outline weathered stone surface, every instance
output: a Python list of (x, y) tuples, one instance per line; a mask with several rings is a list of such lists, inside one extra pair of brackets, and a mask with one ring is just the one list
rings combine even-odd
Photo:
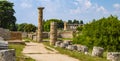
[(67, 41), (67, 40), (62, 43), (64, 43), (70, 45), (72, 44), (71, 41)]
[(108, 52), (107, 55), (107, 59), (111, 61), (120, 61), (120, 52)]
[(6, 39), (10, 39), (10, 31), (7, 29), (0, 28), (0, 37), (4, 38), (6, 41)]
[(55, 45), (55, 43), (57, 40), (57, 23), (56, 22), (52, 22), (50, 26), (50, 45)]
[(87, 51), (88, 53), (88, 47), (83, 45), (77, 45), (77, 51), (86, 53)]
[(0, 39), (0, 41), (3, 41), (4, 40), (1, 36)]
[(7, 49), (8, 49), (8, 42), (6, 41), (0, 41), (0, 50)]
[(75, 45), (68, 45), (66, 48), (69, 50), (77, 50), (77, 46)]
[(61, 43), (60, 46), (61, 48), (65, 48), (69, 45), (65, 43)]
[(26, 38), (28, 35), (28, 33), (26, 32), (22, 32), (22, 38)]
[(56, 47), (59, 47), (62, 42), (63, 41), (57, 41), (55, 44)]
[(39, 11), (38, 14), (39, 12), (38, 19), (38, 28), (37, 32), (38, 30), (37, 37), (38, 42), (42, 42), (43, 37), (42, 39), (43, 32), (42, 34), (43, 28), (42, 29), (43, 25), (42, 27), (43, 17), (43, 11), (44, 7), (39, 7), (38, 10)]
[(103, 55), (104, 49), (105, 48), (99, 47), (93, 47), (92, 56), (96, 56), (101, 57)]
[(7, 50), (0, 50), (0, 61), (16, 61), (15, 52), (15, 50), (13, 49), (9, 49)]

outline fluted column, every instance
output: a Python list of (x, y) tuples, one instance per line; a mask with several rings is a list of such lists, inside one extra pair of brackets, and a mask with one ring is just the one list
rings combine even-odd
[(56, 22), (52, 22), (50, 26), (50, 45), (55, 45), (55, 43), (57, 40), (57, 23)]
[(38, 29), (37, 40), (38, 42), (42, 42), (42, 27), (43, 15), (43, 11), (44, 7), (38, 7)]

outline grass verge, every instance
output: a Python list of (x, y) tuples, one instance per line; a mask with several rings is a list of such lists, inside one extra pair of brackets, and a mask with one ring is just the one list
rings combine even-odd
[(14, 44), (9, 44), (9, 48), (11, 49), (15, 49), (16, 53), (16, 61), (35, 61), (35, 60), (29, 57), (24, 56), (22, 53), (23, 49), (25, 46), (26, 45)]
[(91, 55), (86, 55), (82, 53), (76, 51), (72, 51), (58, 47), (50, 46), (49, 43), (50, 42), (44, 42), (44, 45), (49, 46), (56, 49), (57, 51), (58, 49), (59, 53), (68, 55), (75, 58), (80, 60), (81, 61), (109, 61), (107, 60), (106, 59), (106, 58), (95, 57), (89, 56)]

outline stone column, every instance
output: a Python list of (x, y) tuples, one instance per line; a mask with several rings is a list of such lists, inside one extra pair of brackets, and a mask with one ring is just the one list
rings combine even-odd
[(38, 42), (42, 42), (42, 27), (43, 15), (43, 11), (44, 7), (38, 7), (38, 14), (39, 12), (38, 17), (38, 29), (37, 40)]
[(67, 22), (64, 22), (64, 30), (67, 30)]
[(56, 22), (52, 22), (50, 26), (50, 45), (55, 45), (55, 43), (57, 40), (57, 23)]

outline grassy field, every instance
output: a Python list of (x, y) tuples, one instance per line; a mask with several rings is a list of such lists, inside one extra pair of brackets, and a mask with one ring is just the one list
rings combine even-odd
[(76, 51), (72, 51), (58, 47), (56, 47), (50, 46), (48, 42), (44, 42), (44, 45), (49, 46), (53, 48), (54, 48), (59, 51), (59, 53), (68, 55), (75, 58), (80, 60), (81, 61), (109, 61), (107, 60), (106, 59), (104, 56), (103, 58), (97, 57), (93, 57), (89, 55), (86, 55), (82, 53)]
[(16, 53), (16, 61), (36, 61), (28, 57), (25, 57), (22, 53), (22, 51), (25, 46), (26, 45), (14, 44), (10, 44), (9, 47), (11, 49), (15, 49)]

